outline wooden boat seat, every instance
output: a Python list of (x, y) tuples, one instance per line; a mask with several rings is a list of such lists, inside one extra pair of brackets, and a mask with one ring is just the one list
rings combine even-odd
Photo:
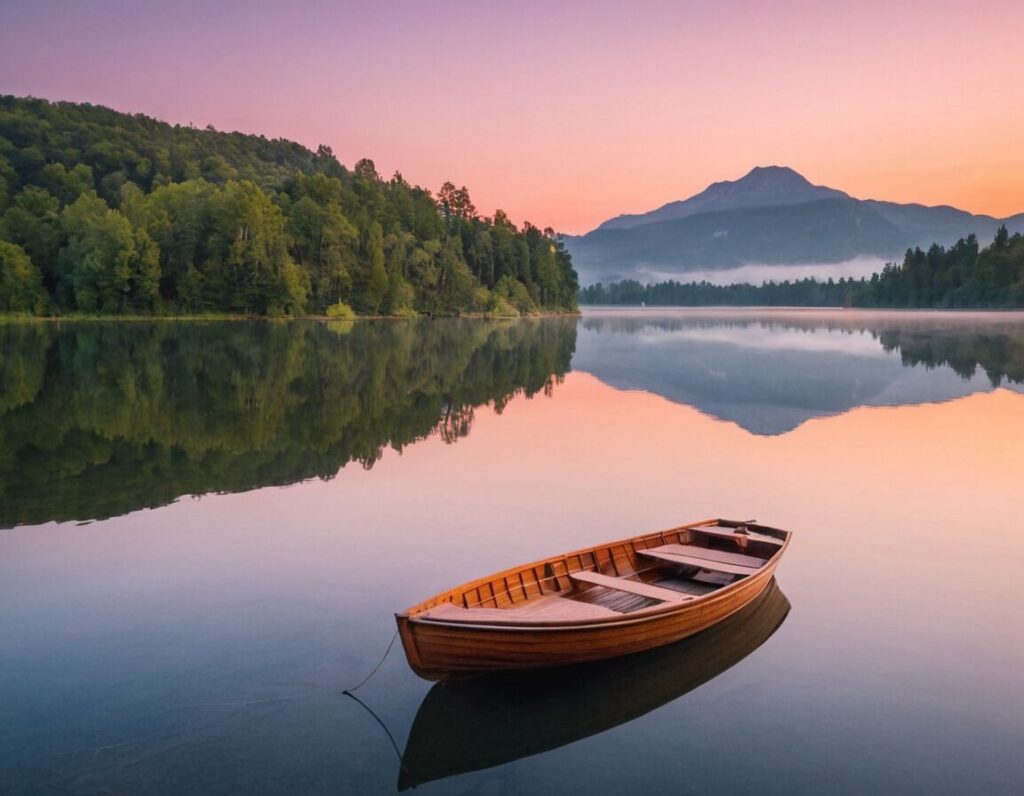
[(471, 623), (507, 623), (511, 624), (555, 621), (586, 620), (621, 615), (620, 613), (598, 605), (565, 598), (559, 595), (551, 596), (531, 600), (520, 606), (505, 608), (465, 608), (449, 603), (443, 603), (417, 616), (422, 619), (432, 619), (448, 622)]
[(738, 553), (690, 544), (667, 544), (648, 549), (659, 552), (669, 552), (677, 554), (686, 555), (711, 561), (759, 568), (767, 562), (765, 558), (743, 553)]
[(733, 539), (746, 540), (770, 543), (779, 546), (784, 545), (784, 540), (764, 534), (751, 531), (746, 534), (737, 534), (734, 529), (729, 527), (704, 525), (705, 526), (692, 526), (690, 530), (710, 535)]
[(644, 583), (606, 575), (591, 571), (579, 571), (569, 573), (569, 577), (574, 581), (586, 583), (642, 596), (666, 602), (682, 602), (695, 599), (695, 595), (682, 593), (677, 591)]
[(670, 544), (638, 551), (639, 555), (670, 563), (696, 567), (707, 570), (738, 575), (749, 575), (754, 573), (764, 565), (765, 561), (756, 557), (699, 547), (691, 545)]

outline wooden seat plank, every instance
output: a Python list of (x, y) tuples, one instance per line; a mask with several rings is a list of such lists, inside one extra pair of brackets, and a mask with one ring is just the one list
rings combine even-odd
[(766, 562), (765, 558), (695, 545), (677, 544), (667, 544), (647, 549), (652, 552), (670, 553), (704, 559), (715, 562), (731, 564), (750, 567), (755, 569), (764, 566)]
[(670, 563), (696, 567), (717, 572), (746, 576), (757, 572), (759, 568), (712, 561), (706, 559), (666, 552), (655, 552), (655, 549), (637, 551), (640, 555)]
[(640, 582), (605, 575), (591, 571), (578, 571), (570, 573), (570, 577), (573, 581), (587, 583), (634, 594), (666, 602), (682, 602), (695, 598), (691, 595), (686, 595), (676, 591)]
[(746, 539), (752, 541), (765, 542), (781, 546), (784, 542), (780, 539), (770, 536), (752, 531), (746, 534), (737, 534), (734, 529), (721, 526), (692, 526), (689, 530), (736, 540)]

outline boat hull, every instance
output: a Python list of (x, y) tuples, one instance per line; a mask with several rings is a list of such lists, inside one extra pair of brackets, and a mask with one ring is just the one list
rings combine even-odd
[(740, 610), (757, 598), (771, 583), (778, 561), (778, 555), (755, 574), (712, 595), (663, 610), (632, 615), (623, 613), (622, 620), (546, 627), (513, 627), (418, 621), (407, 615), (397, 615), (398, 627), (409, 663), (415, 672), (424, 679), (439, 680), (490, 671), (559, 666), (598, 660), (645, 651), (681, 640), (712, 626)]
[(754, 601), (724, 621), (681, 642), (628, 657), (554, 669), (496, 673), (437, 684), (428, 693), (416, 714), (402, 758), (398, 783), (399, 791), (445, 777), (497, 766), (569, 744), (625, 724), (679, 698), (710, 681), (757, 650), (785, 620), (791, 605), (774, 581)]

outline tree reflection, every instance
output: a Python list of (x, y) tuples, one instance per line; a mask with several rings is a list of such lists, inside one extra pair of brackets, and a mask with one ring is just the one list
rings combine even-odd
[(1024, 323), (1019, 316), (946, 315), (941, 318), (925, 315), (868, 313), (819, 315), (799, 312), (774, 318), (755, 318), (739, 313), (732, 315), (726, 310), (720, 314), (688, 317), (656, 316), (590, 317), (581, 322), (585, 330), (615, 334), (638, 334), (648, 329), (669, 332), (728, 328), (734, 329), (793, 330), (812, 332), (824, 330), (834, 332), (867, 333), (878, 340), (884, 351), (900, 353), (903, 365), (933, 367), (948, 366), (964, 379), (971, 379), (980, 367), (997, 388), (1004, 380), (1024, 384)]
[(149, 323), (13, 324), (0, 327), (0, 522), (4, 525), (101, 518), (168, 503), (182, 495), (240, 491), (315, 477), (329, 479), (350, 461), (372, 468), (386, 446), (396, 450), (437, 433), (449, 444), (470, 433), (474, 407), (490, 403), (500, 410), (514, 395), (548, 392), (567, 370), (575, 345), (575, 318), (553, 318), (513, 322), (455, 320), (342, 324), (296, 323)]

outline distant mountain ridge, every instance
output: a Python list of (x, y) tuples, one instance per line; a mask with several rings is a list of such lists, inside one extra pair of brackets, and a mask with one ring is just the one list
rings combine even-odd
[(628, 229), (650, 223), (673, 220), (703, 212), (759, 206), (789, 205), (826, 198), (848, 198), (847, 193), (831, 188), (813, 185), (799, 173), (788, 167), (771, 166), (754, 168), (740, 180), (715, 182), (703, 191), (685, 200), (671, 202), (647, 213), (621, 215), (602, 223), (597, 229)]
[(1006, 224), (1011, 232), (1024, 231), (1024, 213), (1003, 219), (973, 214), (956, 208), (857, 199), (838, 189), (813, 184), (795, 170), (781, 166), (756, 167), (739, 180), (716, 182), (691, 198), (666, 204), (648, 213), (617, 216), (585, 235), (564, 237), (582, 284), (628, 278), (643, 280), (652, 273), (686, 279), (686, 273), (698, 270), (723, 270), (751, 264), (772, 265), (838, 264), (861, 258), (900, 259), (908, 247), (950, 244), (972, 233), (984, 244), (991, 240), (1000, 224)]

